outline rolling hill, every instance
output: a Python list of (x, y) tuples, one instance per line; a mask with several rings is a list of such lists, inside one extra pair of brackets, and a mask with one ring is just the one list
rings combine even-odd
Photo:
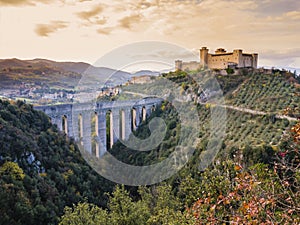
[(102, 81), (99, 83), (110, 83), (111, 85), (124, 83), (130, 79), (132, 75), (127, 72), (112, 69), (104, 67), (95, 67), (89, 64), (81, 62), (58, 62), (45, 59), (22, 60), (13, 58), (15, 59), (0, 59), (0, 88), (12, 88), (24, 82), (26, 83), (31, 82), (40, 83), (50, 87), (71, 88), (75, 87), (83, 76), (91, 77), (95, 80)]

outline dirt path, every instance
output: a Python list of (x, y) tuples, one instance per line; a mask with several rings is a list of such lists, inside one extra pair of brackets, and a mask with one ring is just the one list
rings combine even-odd
[[(255, 115), (270, 115), (271, 113), (264, 112), (262, 111), (254, 110), (246, 108), (239, 107), (235, 106), (227, 105), (221, 105), (219, 106), (231, 109), (238, 111), (239, 111), (252, 114)], [(283, 115), (277, 114), (276, 113), (275, 118), (280, 119), (286, 119), (290, 121), (297, 121), (297, 118), (295, 118)]]

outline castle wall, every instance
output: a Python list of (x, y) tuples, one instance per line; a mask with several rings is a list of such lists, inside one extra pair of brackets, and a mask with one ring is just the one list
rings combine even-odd
[(242, 58), (242, 62), (240, 66), (239, 64), (239, 67), (252, 67), (253, 65), (253, 59), (252, 55), (250, 56), (244, 56), (243, 54)]
[(228, 68), (228, 63), (234, 63), (238, 64), (238, 56), (237, 56), (232, 53), (229, 53), (220, 55), (222, 54), (217, 55), (213, 54), (208, 54), (208, 61), (207, 65), (209, 68), (224, 69)]
[(182, 62), (181, 69), (181, 70), (186, 71), (192, 71), (197, 70), (201, 67), (200, 66), (199, 62), (193, 61), (191, 62)]

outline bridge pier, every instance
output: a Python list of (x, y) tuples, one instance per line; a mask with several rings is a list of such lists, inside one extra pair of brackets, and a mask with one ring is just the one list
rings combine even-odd
[(55, 124), (57, 126), (58, 130), (62, 131), (60, 130), (64, 129), (62, 127), (62, 118), (59, 114), (58, 116), (52, 117), (51, 116), (51, 120), (52, 124)]
[(141, 121), (141, 107), (137, 107), (136, 112), (136, 119), (135, 117), (136, 127), (138, 127), (140, 125)]
[(91, 154), (92, 152), (92, 141), (91, 124), (91, 112), (87, 111), (82, 114), (83, 124), (83, 129), (82, 127), (83, 133), (82, 141), (84, 149)]
[(75, 141), (81, 140), (79, 139), (83, 136), (82, 133), (82, 128), (83, 124), (81, 123), (83, 123), (82, 116), (81, 114), (74, 114), (72, 115), (74, 119), (73, 119), (72, 123), (73, 131), (73, 137)]
[(131, 126), (132, 125), (132, 121), (131, 108), (125, 108), (124, 111), (125, 116), (124, 117), (124, 125), (125, 133), (124, 138), (125, 140), (129, 139), (129, 137), (132, 131)]
[(102, 110), (98, 111), (98, 143), (99, 155), (100, 157), (105, 154), (105, 153), (107, 150), (107, 144), (106, 127), (106, 111)]
[(69, 137), (74, 137), (73, 121), (72, 116), (73, 115), (70, 114), (66, 115), (67, 127), (67, 132), (66, 132)]
[(146, 112), (146, 118), (150, 116), (152, 112), (152, 105), (147, 105), (145, 106)]

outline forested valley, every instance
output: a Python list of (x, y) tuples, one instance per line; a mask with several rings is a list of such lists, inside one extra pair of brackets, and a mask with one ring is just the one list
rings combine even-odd
[[(206, 224), (300, 224), (300, 173), (299, 169), (300, 159), (300, 122), (295, 119), (277, 118), (277, 114), (286, 115), (290, 118), (296, 118), (299, 114), (300, 96), (299, 84), (295, 81), (291, 83), (291, 76), (278, 73), (271, 75), (258, 74), (217, 77), (225, 96), (228, 105), (266, 112), (264, 116), (231, 109), (227, 110), (226, 136), (223, 141), (221, 149), (216, 158), (206, 170), (200, 171), (198, 167), (201, 153), (206, 150), (209, 134), (208, 128), (204, 125), (209, 122), (211, 104), (194, 104), (202, 125), (199, 128), (199, 142), (191, 159), (179, 172), (164, 182), (155, 185), (134, 187), (115, 184), (97, 174), (84, 160), (75, 141), (52, 125), (50, 120), (44, 113), (34, 110), (32, 106), (20, 101), (12, 101), (0, 100), (0, 224), (63, 224), (112, 224), (121, 225), (142, 224), (157, 225)], [(161, 117), (166, 122), (167, 130), (165, 139), (157, 148), (148, 152), (135, 152), (118, 142), (108, 151), (124, 163), (136, 165), (147, 165), (164, 160), (173, 152), (179, 138), (180, 125), (176, 110), (169, 101), (164, 101), (132, 135), (142, 138), (149, 136), (148, 124), (153, 117)], [(185, 72), (174, 72), (163, 75), (179, 84), (183, 91), (194, 91), (194, 83)]]

